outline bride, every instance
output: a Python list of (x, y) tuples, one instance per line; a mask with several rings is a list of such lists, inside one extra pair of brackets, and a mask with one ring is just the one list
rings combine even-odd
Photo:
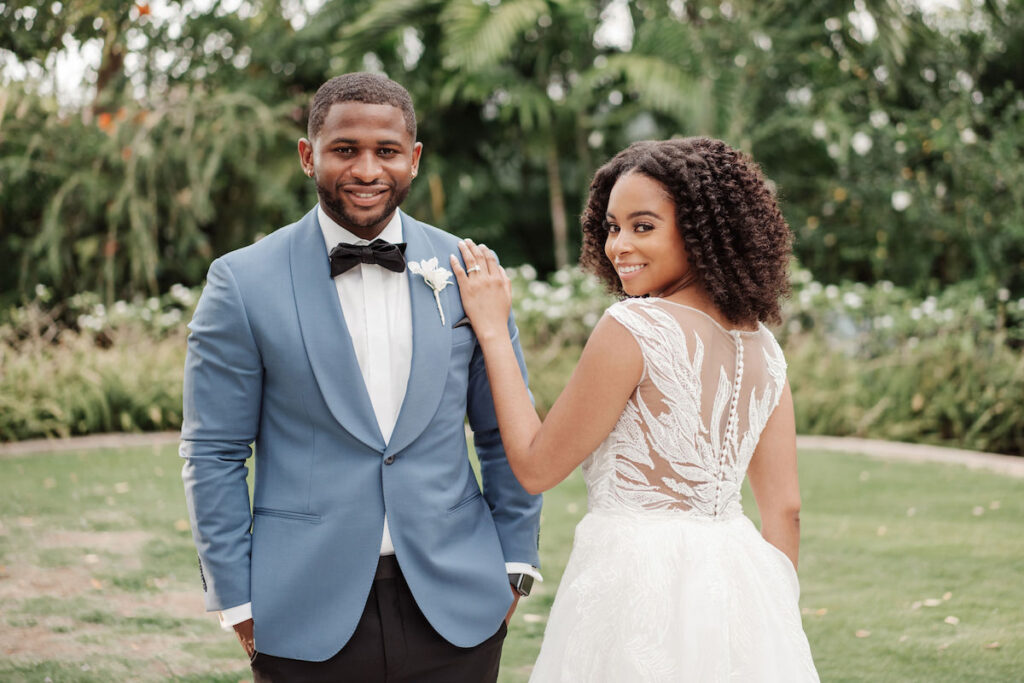
[[(791, 234), (755, 163), (720, 141), (702, 138), (632, 144), (595, 173), (583, 219), (583, 264), (625, 299), (610, 306), (593, 331), (569, 383), (542, 424), (520, 375), (506, 323), (511, 301), (509, 283), (493, 252), (468, 240), (459, 244), (466, 269), (451, 257), (465, 308), (484, 355), (503, 441), (513, 473), (531, 494), (554, 487), (582, 462), (589, 510), (576, 529), (574, 546), (551, 611), (532, 682), (774, 681), (788, 683), (818, 680), (798, 610), (799, 497), (793, 407), (782, 350), (763, 322), (779, 321), (779, 298), (786, 293)], [(760, 535), (742, 511), (739, 494), (747, 475), (762, 519)]]

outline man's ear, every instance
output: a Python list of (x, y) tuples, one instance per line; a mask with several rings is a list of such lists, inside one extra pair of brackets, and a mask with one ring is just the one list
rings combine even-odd
[(306, 138), (301, 138), (298, 142), (298, 150), (301, 168), (306, 176), (312, 177), (314, 172), (313, 151), (313, 144)]
[(412, 175), (415, 176), (418, 174), (418, 166), (420, 159), (423, 147), (422, 142), (416, 142), (413, 147), (412, 162)]

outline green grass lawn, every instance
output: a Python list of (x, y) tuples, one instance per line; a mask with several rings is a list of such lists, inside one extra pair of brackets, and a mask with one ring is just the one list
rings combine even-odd
[[(823, 681), (1020, 681), (1024, 673), (1024, 481), (950, 466), (888, 463), (855, 456), (808, 452), (801, 459), (804, 540), (800, 568), (804, 622)], [(175, 447), (46, 454), (0, 459), (0, 681), (155, 681), (159, 680), (240, 681), (249, 675), (238, 643), (203, 612), (194, 551), (187, 525)], [(546, 496), (541, 545), (545, 581), (520, 605), (505, 645), (501, 683), (525, 682), (542, 637), (545, 620), (569, 551), (575, 524), (585, 511), (585, 490), (578, 472)]]

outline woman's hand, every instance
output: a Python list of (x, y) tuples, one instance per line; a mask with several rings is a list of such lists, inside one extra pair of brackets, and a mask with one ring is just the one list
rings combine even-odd
[(464, 310), (471, 323), (477, 339), (482, 342), (508, 334), (507, 326), (511, 308), (511, 283), (504, 270), (499, 264), (495, 253), (484, 246), (479, 246), (467, 239), (459, 241), (459, 248), (466, 266), (465, 271), (456, 257), (452, 254), (450, 261), (457, 280)]

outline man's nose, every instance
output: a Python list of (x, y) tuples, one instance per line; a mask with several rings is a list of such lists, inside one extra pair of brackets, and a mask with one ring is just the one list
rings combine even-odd
[(365, 183), (373, 182), (379, 178), (381, 166), (376, 155), (369, 151), (358, 156), (352, 168), (352, 175), (358, 180)]

